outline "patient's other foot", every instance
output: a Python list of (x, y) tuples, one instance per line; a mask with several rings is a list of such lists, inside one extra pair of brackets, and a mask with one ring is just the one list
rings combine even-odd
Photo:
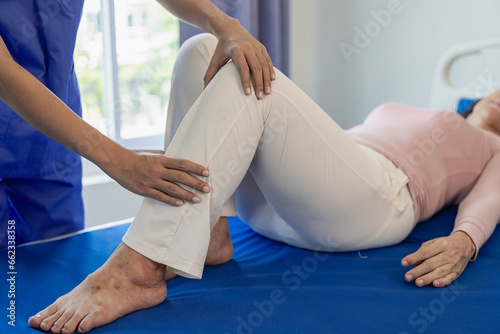
[(138, 253), (126, 245), (121, 243), (103, 266), (89, 276), (79, 285), (67, 294), (57, 299), (53, 304), (29, 319), (29, 323), (31, 327), (54, 333), (72, 333), (76, 331), (83, 333), (87, 332), (93, 328), (105, 325), (125, 315), (135, 311), (157, 305), (166, 299), (165, 266), (152, 261)]
[[(214, 227), (211, 232), (211, 237), (205, 263), (206, 266), (213, 266), (222, 264), (227, 262), (231, 260), (234, 251), (232, 241), (230, 235), (227, 221), (227, 217), (221, 217), (218, 221)], [(176, 277), (177, 275), (169, 271), (166, 271), (165, 276), (165, 280), (169, 280)]]
[(221, 217), (218, 221), (214, 227), (211, 232), (211, 237), (205, 263), (206, 266), (213, 266), (222, 264), (227, 262), (231, 260), (233, 255), (233, 246), (228, 226), (227, 217)]

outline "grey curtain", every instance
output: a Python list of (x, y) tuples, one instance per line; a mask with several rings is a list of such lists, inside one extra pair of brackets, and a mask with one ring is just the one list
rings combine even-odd
[[(222, 11), (233, 17), (237, 18), (246, 29), (267, 48), (274, 65), (287, 76), (289, 71), (289, 0), (212, 0)], [(190, 37), (203, 31), (181, 21), (180, 32), (181, 43)]]

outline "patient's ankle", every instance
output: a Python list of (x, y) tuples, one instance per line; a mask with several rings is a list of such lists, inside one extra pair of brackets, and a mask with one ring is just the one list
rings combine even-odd
[(205, 265), (210, 266), (222, 264), (227, 262), (231, 260), (234, 251), (232, 241), (230, 235), (226, 217), (221, 217), (212, 230), (211, 234), (211, 238), (206, 258)]

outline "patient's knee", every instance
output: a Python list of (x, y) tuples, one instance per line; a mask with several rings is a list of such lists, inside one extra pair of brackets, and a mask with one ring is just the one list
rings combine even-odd
[(209, 33), (203, 33), (194, 36), (190, 38), (183, 42), (179, 50), (178, 57), (184, 57), (188, 55), (201, 57), (205, 59), (211, 59), (216, 47), (217, 43), (217, 38)]
[(211, 81), (209, 86), (222, 86), (226, 94), (230, 94), (234, 96), (234, 94), (239, 94), (246, 95), (243, 90), (240, 79), (238, 71), (233, 61), (230, 61), (222, 67), (217, 73)]

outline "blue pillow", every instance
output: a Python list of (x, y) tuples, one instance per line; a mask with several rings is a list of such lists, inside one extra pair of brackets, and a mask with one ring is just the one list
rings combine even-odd
[(465, 111), (474, 103), (479, 99), (462, 98), (460, 99), (459, 99), (457, 107), (457, 113), (461, 114)]

